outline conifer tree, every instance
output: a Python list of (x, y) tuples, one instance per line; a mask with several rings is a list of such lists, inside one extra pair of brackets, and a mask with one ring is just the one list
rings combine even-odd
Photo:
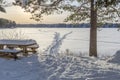
[(81, 21), (85, 21), (90, 22), (91, 27), (90, 28), (90, 44), (89, 55), (97, 57), (97, 27), (98, 27), (97, 23), (113, 22), (118, 22), (120, 17), (120, 0), (16, 0), (16, 3), (13, 4), (18, 5), (25, 9), (26, 12), (30, 12), (32, 14), (32, 18), (30, 19), (35, 19), (37, 21), (41, 20), (43, 14), (50, 15), (50, 14), (59, 13), (57, 14), (64, 12), (62, 11), (66, 11), (70, 12), (70, 16), (69, 14), (65, 21), (68, 21), (76, 23), (80, 23)]

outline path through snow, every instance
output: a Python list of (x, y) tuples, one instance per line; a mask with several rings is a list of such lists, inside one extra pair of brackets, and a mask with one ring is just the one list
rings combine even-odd
[(50, 55), (54, 55), (54, 56), (58, 55), (60, 47), (61, 46), (63, 41), (68, 35), (72, 33), (72, 32), (67, 33), (65, 34), (61, 37), (60, 38), (60, 33), (56, 32), (54, 36), (54, 38), (52, 42), (45, 51), (44, 54)]

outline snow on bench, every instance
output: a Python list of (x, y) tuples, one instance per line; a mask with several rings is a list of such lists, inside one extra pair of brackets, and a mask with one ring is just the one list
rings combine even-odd
[[(18, 48), (22, 49), (23, 53), (27, 54), (28, 52), (36, 52), (36, 49), (40, 47), (39, 46), (36, 41), (32, 39), (24, 40), (11, 40), (7, 39), (4, 39), (0, 40), (0, 49), (4, 49), (4, 47), (6, 47), (10, 49), (13, 49)], [(30, 50), (31, 50), (32, 51), (30, 51)]]
[(26, 45), (24, 46), (34, 44), (36, 43), (36, 41), (31, 39), (25, 40), (11, 40), (7, 39), (3, 39), (1, 40), (0, 41), (0, 45), (15, 45), (13, 46), (24, 45), (22, 46)]
[(36, 48), (34, 49), (39, 48), (39, 45), (37, 44), (33, 44), (35, 45), (26, 46), (29, 48)]
[[(40, 47), (39, 46), (38, 44), (32, 44), (34, 45), (26, 46), (27, 49), (29, 49), (27, 48), (31, 49), (31, 51), (28, 50), (26, 51), (31, 52), (36, 52), (36, 49)], [(12, 46), (10, 45), (6, 47), (10, 49), (19, 48), (23, 48), (18, 46), (13, 46), (12, 44)]]
[(17, 54), (21, 52), (21, 50), (11, 49), (2, 49), (1, 51), (0, 49), (0, 53), (7, 55), (11, 54), (14, 58), (16, 60), (18, 58)]
[(30, 52), (36, 52), (36, 49), (40, 47), (39, 46), (38, 44), (34, 44), (34, 45), (27, 46), (28, 49), (29, 47), (32, 51)]

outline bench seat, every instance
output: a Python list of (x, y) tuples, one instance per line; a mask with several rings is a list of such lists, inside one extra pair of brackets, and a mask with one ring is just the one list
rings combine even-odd
[(18, 58), (17, 54), (21, 52), (21, 50), (11, 49), (2, 49), (1, 51), (0, 49), (0, 53), (7, 55), (11, 54), (14, 58), (16, 60)]
[(31, 51), (27, 50), (30, 52), (37, 52), (36, 49), (40, 47), (39, 46), (38, 44), (34, 44), (34, 45), (27, 46), (27, 48), (31, 49)]
[[(39, 46), (38, 44), (33, 44), (35, 45), (26, 46), (27, 52), (37, 52), (36, 49), (40, 47)], [(24, 48), (20, 46), (9, 46), (11, 45), (7, 46), (7, 48), (11, 49), (18, 48), (22, 48), (20, 49)]]
[(39, 45), (38, 44), (34, 44), (34, 45), (27, 46), (27, 48), (39, 48)]

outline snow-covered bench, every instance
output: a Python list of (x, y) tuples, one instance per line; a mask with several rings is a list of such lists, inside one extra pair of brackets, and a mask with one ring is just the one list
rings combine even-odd
[(39, 47), (36, 41), (32, 39), (24, 40), (11, 40), (7, 39), (4, 39), (0, 40), (0, 49), (4, 49), (6, 47), (10, 49), (14, 49), (19, 48), (22, 50), (23, 54), (28, 55), (28, 52), (36, 52), (36, 49)]
[(18, 55), (21, 51), (22, 50), (10, 49), (2, 49), (1, 51), (0, 49), (0, 54), (7, 55), (12, 55), (15, 60), (18, 58), (17, 53)]
[(26, 47), (31, 49), (32, 50), (28, 52), (37, 52), (36, 49), (40, 47), (39, 46), (38, 44), (36, 44), (32, 45)]
[[(33, 53), (37, 52), (36, 49), (40, 47), (39, 46), (37, 43), (29, 46), (26, 46), (26, 47), (27, 50), (25, 51), (30, 52), (35, 52)], [(22, 47), (20, 46), (9, 45), (8, 47), (7, 45), (7, 48), (12, 49), (17, 48), (21, 48), (22, 50), (23, 46)]]

